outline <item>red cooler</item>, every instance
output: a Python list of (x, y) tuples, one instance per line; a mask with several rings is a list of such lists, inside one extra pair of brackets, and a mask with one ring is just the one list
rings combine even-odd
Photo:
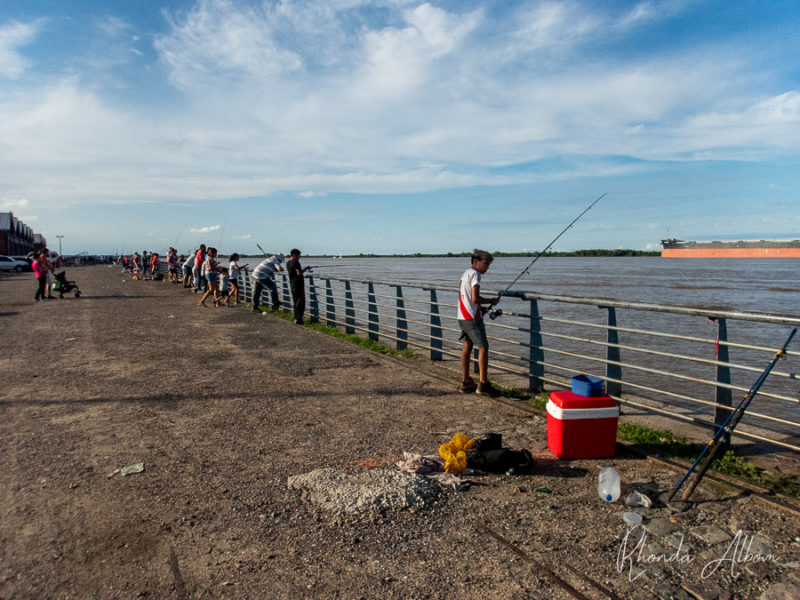
[(617, 426), (619, 411), (617, 404), (610, 396), (604, 395), (592, 397), (581, 396), (568, 391), (551, 392), (547, 405), (547, 423), (548, 447), (559, 458), (599, 458), (615, 456)]

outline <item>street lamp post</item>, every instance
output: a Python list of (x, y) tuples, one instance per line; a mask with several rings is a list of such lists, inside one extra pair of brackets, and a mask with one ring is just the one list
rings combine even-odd
[(56, 235), (56, 236), (59, 240), (59, 256), (63, 255), (62, 254), (62, 238), (65, 236), (61, 235)]

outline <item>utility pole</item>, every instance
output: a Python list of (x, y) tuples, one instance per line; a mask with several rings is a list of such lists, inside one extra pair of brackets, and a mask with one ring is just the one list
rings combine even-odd
[(65, 236), (61, 235), (58, 235), (56, 236), (59, 240), (59, 256), (62, 256), (62, 238)]

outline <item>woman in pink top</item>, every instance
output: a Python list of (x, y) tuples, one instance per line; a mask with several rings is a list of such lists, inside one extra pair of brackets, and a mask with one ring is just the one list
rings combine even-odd
[(36, 277), (38, 286), (35, 296), (35, 301), (39, 301), (41, 299), (46, 299), (46, 293), (47, 273), (49, 266), (45, 254), (41, 251), (31, 265)]

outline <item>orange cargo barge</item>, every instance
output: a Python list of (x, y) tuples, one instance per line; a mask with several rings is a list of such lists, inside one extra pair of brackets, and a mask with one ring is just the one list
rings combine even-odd
[(661, 256), (665, 258), (800, 258), (800, 240), (780, 241), (771, 241), (767, 240), (724, 242), (719, 241), (705, 242), (690, 242), (674, 239), (662, 240), (663, 249)]

